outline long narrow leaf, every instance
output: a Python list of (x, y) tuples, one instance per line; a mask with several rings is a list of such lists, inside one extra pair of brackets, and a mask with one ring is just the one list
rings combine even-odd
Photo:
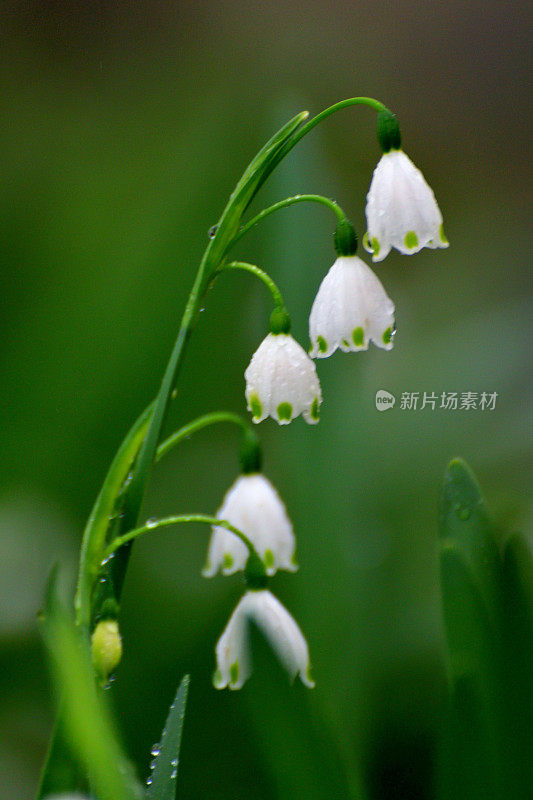
[[(86, 774), (89, 778), (89, 784), (98, 800), (140, 800), (141, 790), (128, 761), (119, 744), (107, 709), (99, 696), (95, 683), (87, 640), (75, 626), (58, 595), (53, 584), (49, 596), (43, 627), (43, 636), (50, 654), (57, 690), (62, 697), (61, 732), (61, 749), (69, 748), (71, 757), (78, 765), (77, 775)], [(46, 772), (41, 791), (41, 797), (45, 792), (72, 792), (79, 788), (79, 781), (73, 772), (71, 778), (60, 773), (54, 780), (55, 768)], [(75, 785), (69, 785), (68, 780), (72, 780)]]
[(146, 800), (174, 800), (176, 793), (176, 783), (182, 734), (188, 690), (190, 679), (187, 674), (182, 680), (170, 709), (162, 735), (160, 743), (153, 752), (155, 756), (151, 766), (152, 771), (146, 796)]
[(503, 647), (505, 702), (505, 767), (506, 785), (509, 797), (527, 797), (533, 783), (533, 763), (531, 757), (533, 750), (533, 630), (533, 561), (530, 547), (524, 536), (513, 533), (506, 542), (503, 551), (503, 630), (502, 643)]
[(441, 788), (443, 797), (495, 800), (502, 797), (500, 744), (501, 740), (501, 564), (495, 535), (478, 485), (469, 467), (459, 458), (448, 465), (441, 497), (440, 520), (440, 568), (444, 625), (446, 637), (450, 688), (450, 710), (444, 745)]

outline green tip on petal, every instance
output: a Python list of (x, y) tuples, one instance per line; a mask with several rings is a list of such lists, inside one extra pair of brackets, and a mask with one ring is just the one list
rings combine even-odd
[(383, 332), (382, 339), (384, 344), (387, 345), (391, 343), (392, 339), (392, 329), (393, 328), (389, 327)]
[(319, 417), (319, 404), (318, 397), (315, 397), (312, 403), (310, 411), (311, 418), (316, 421), (318, 421)]
[(353, 331), (352, 336), (354, 344), (358, 347), (363, 346), (364, 342), (364, 331), (362, 327), (356, 327)]
[(374, 256), (378, 256), (380, 249), (380, 244), (376, 237), (372, 237), (371, 241), (370, 242), (370, 249)]
[(280, 421), (284, 421), (291, 422), (293, 409), (291, 404), (287, 402), (284, 402), (278, 405), (277, 410), (278, 417)]
[(221, 689), (224, 688), (223, 680), (221, 672), (218, 668), (213, 674), (212, 679), (213, 686), (217, 689)]
[(262, 415), (262, 405), (257, 394), (253, 394), (250, 398), (249, 403), (250, 409), (253, 415), (254, 419), (260, 419)]
[(264, 553), (264, 563), (266, 568), (269, 569), (273, 568), (275, 563), (274, 556), (274, 555), (271, 549), (267, 549)]
[(229, 553), (225, 553), (223, 557), (223, 567), (226, 569), (231, 569), (234, 563), (234, 559), (232, 555)]
[(237, 661), (231, 665), (230, 670), (230, 687), (234, 688), (238, 680), (239, 674), (239, 665)]
[(408, 231), (405, 236), (404, 239), (405, 246), (409, 249), (413, 249), (417, 247), (419, 242), (417, 234), (413, 231)]
[(319, 351), (319, 352), (323, 353), (327, 351), (327, 342), (322, 336), (318, 336), (317, 339), (317, 343)]
[(442, 243), (445, 244), (449, 244), (448, 240), (444, 232), (443, 224), (441, 223), (440, 227), (439, 228), (439, 237)]
[(315, 682), (312, 671), (312, 667), (310, 663), (306, 668), (306, 672), (305, 675), (307, 680), (311, 687), (315, 687)]

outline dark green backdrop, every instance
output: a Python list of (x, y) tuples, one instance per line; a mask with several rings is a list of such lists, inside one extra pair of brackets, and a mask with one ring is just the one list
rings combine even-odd
[[(373, 94), (398, 113), (405, 146), (438, 195), (451, 248), (407, 258), (392, 254), (376, 269), (398, 309), (395, 350), (336, 356), (318, 364), (325, 399), (320, 426), (262, 424), (266, 470), (288, 505), (298, 538), (299, 574), (275, 578), (274, 589), (298, 619), (311, 646), (317, 690), (292, 689), (260, 640), (254, 676), (240, 693), (217, 693), (210, 687), (214, 645), (242, 588), (239, 578), (206, 581), (199, 576), (208, 540), (205, 528), (161, 533), (136, 545), (125, 590), (121, 624), (125, 653), (112, 694), (126, 744), (143, 775), (177, 684), (186, 670), (193, 675), (182, 749), (180, 798), (345, 798), (366, 780), (372, 798), (429, 798), (445, 689), (436, 550), (436, 508), (441, 477), (449, 457), (462, 454), (476, 471), (500, 527), (527, 529), (531, 422), (530, 389), (531, 295), (528, 291), (527, 187), (529, 178), (526, 84), (529, 23), (523, 3), (312, 2), (207, 2), (8, 3), (2, 10), (0, 242), (2, 308), (0, 498), (0, 702), (2, 798), (26, 800), (34, 794), (53, 714), (47, 671), (35, 623), (47, 570), (57, 557), (72, 577), (82, 526), (120, 438), (156, 390), (207, 235), (248, 160), (276, 128), (304, 107), (313, 113), (351, 94)], [(244, 368), (266, 330), (270, 299), (249, 276), (227, 275), (211, 293), (186, 361), (180, 398), (170, 421), (173, 427), (214, 408), (244, 411)], [(255, 208), (297, 192), (317, 192), (336, 198), (364, 232), (364, 199), (378, 155), (373, 112), (358, 108), (338, 115), (308, 137), (261, 192)], [(319, 282), (333, 261), (332, 220), (324, 209), (298, 206), (270, 220), (239, 247), (239, 254), (266, 267), (285, 291), (297, 337), (307, 346), (307, 316)], [(192, 511), (214, 512), (237, 471), (235, 431), (221, 428), (196, 436), (155, 471), (145, 516)], [(380, 388), (394, 392), (498, 392), (495, 411), (375, 411), (374, 394)]]

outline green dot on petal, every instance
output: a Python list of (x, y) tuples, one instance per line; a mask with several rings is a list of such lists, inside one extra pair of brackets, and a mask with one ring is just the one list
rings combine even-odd
[(313, 401), (311, 406), (310, 413), (312, 419), (317, 420), (319, 419), (319, 402), (317, 397), (315, 397)]
[(234, 562), (234, 560), (233, 556), (229, 553), (225, 553), (223, 557), (223, 564), (224, 568), (229, 569), (233, 566)]
[(379, 253), (380, 249), (380, 244), (377, 238), (373, 237), (371, 240), (371, 249), (373, 253), (376, 257)]
[(343, 339), (342, 342), (345, 347), (349, 347), (349, 342), (345, 339)]
[(266, 549), (264, 555), (264, 563), (267, 568), (271, 568), (274, 567), (274, 556), (272, 550), (268, 549)]
[(237, 661), (231, 665), (230, 670), (230, 683), (232, 684), (236, 684), (238, 680), (239, 672), (239, 666)]
[(362, 327), (356, 327), (353, 331), (352, 335), (353, 341), (356, 346), (362, 346), (364, 343), (364, 331)]
[(444, 232), (443, 224), (441, 223), (440, 227), (439, 228), (439, 235), (440, 239), (443, 244), (449, 244), (449, 243), (446, 236)]
[(287, 402), (282, 402), (284, 403), (279, 404), (277, 408), (277, 412), (279, 420), (283, 420), (290, 421), (292, 417), (292, 413), (293, 409), (291, 404)]
[(390, 344), (392, 337), (392, 329), (393, 328), (389, 327), (383, 332), (382, 339), (384, 344)]
[(326, 341), (322, 336), (318, 336), (317, 339), (318, 348), (321, 353), (322, 353), (326, 352), (327, 348), (327, 343)]
[(249, 401), (250, 408), (254, 418), (260, 418), (262, 415), (262, 405), (257, 394), (252, 394)]
[(404, 238), (405, 246), (410, 249), (415, 249), (418, 245), (418, 238), (417, 234), (413, 231), (408, 231)]

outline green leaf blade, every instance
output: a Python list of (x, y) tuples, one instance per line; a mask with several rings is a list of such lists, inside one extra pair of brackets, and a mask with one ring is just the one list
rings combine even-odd
[(472, 471), (462, 459), (456, 458), (448, 464), (441, 495), (439, 521), (441, 543), (443, 547), (453, 545), (460, 553), (473, 582), (481, 594), (493, 624), (497, 624), (501, 594), (500, 577), (500, 562), (495, 533), (480, 488)]
[(460, 459), (454, 459), (447, 468), (441, 495), (440, 510), (440, 574), (448, 672), (450, 688), (448, 716), (443, 743), (440, 797), (458, 796), (476, 800), (499, 800), (502, 796), (502, 760), (501, 756), (502, 728), (501, 634), (502, 606), (501, 562), (494, 528), (491, 522), (478, 484), (468, 465)]
[(51, 748), (51, 757), (44, 771), (38, 797), (59, 793), (72, 793), (84, 787), (87, 774), (90, 788), (98, 800), (141, 800), (142, 790), (119, 743), (109, 711), (96, 687), (88, 640), (74, 624), (58, 592), (56, 579), (53, 575), (47, 593), (47, 603), (43, 624), (43, 637), (49, 651), (57, 690), (62, 697), (55, 736)]
[(146, 800), (175, 800), (176, 792), (176, 783), (182, 734), (190, 677), (186, 674), (182, 680), (170, 709), (162, 735), (158, 753), (155, 757), (146, 795)]

